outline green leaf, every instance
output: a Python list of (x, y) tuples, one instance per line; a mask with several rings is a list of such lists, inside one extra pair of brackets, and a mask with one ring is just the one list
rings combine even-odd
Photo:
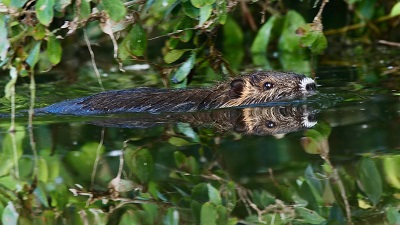
[(50, 35), (52, 36), (49, 36), (49, 40), (47, 42), (47, 51), (48, 57), (50, 62), (54, 65), (58, 64), (61, 60), (62, 52), (62, 48), (59, 39), (57, 39), (54, 35)]
[(201, 8), (202, 6), (206, 5), (206, 0), (190, 0), (191, 4), (197, 8)]
[(45, 185), (40, 185), (33, 191), (35, 192), (33, 192), (35, 196), (40, 202), (43, 206), (47, 208), (49, 207), (48, 202), (47, 196), (44, 190), (46, 188), (42, 187)]
[(59, 12), (63, 12), (64, 11), (66, 7), (70, 5), (72, 0), (59, 0), (55, 1), (55, 4), (54, 9)]
[(2, 151), (0, 151), (0, 160), (1, 164), (0, 169), (0, 176), (3, 176), (9, 173), (11, 168), (13, 168), (18, 161), (22, 155), (23, 150), (22, 145), (23, 140), (25, 136), (25, 129), (22, 127), (16, 127), (17, 132), (16, 132), (12, 134), (11, 133), (7, 133), (2, 141)]
[(360, 163), (358, 171), (358, 176), (361, 186), (362, 184), (362, 189), (366, 194), (374, 206), (378, 203), (381, 197), (383, 189), (382, 186), (382, 179), (380, 174), (374, 161), (370, 158), (363, 158)]
[(200, 11), (199, 9), (195, 7), (188, 1), (187, 2), (183, 2), (181, 3), (183, 11), (187, 16), (193, 19), (198, 19)]
[[(191, 28), (196, 25), (193, 19), (189, 17), (184, 17), (177, 25), (174, 30), (174, 31), (181, 30), (185, 30), (178, 34), (179, 38), (179, 40), (186, 43), (186, 42), (190, 41), (193, 35), (193, 30), (189, 28)], [(175, 36), (174, 38), (170, 39), (170, 46), (172, 47), (174, 46), (171, 42), (176, 41), (177, 44), (178, 42), (178, 38), (177, 40)]]
[(142, 184), (146, 184), (150, 182), (153, 177), (154, 169), (154, 161), (152, 155), (151, 155), (149, 150), (145, 149), (137, 149), (139, 150), (131, 151), (127, 151), (126, 156), (125, 154), (126, 160), (128, 165), (132, 171), (133, 174), (135, 174)]
[(186, 140), (182, 138), (176, 137), (171, 137), (168, 141), (170, 144), (178, 147), (190, 145), (192, 144)]
[(117, 22), (121, 20), (125, 17), (126, 13), (126, 9), (123, 3), (119, 0), (102, 0), (102, 5), (107, 13), (113, 21)]
[(267, 69), (271, 69), (266, 53), (267, 53), (268, 42), (269, 44), (272, 34), (272, 30), (276, 22), (278, 17), (276, 16), (271, 16), (267, 22), (262, 26), (258, 32), (256, 37), (251, 47), (252, 59), (254, 64), (259, 66), (263, 66)]
[[(99, 143), (93, 142), (88, 142), (78, 151), (70, 151), (66, 154), (65, 161), (70, 169), (75, 173), (75, 176), (81, 177), (86, 179), (90, 179), (91, 177), (91, 173), (93, 169), (93, 166), (95, 162), (97, 153), (101, 155), (104, 151), (104, 146), (101, 146), (101, 147), (98, 152)], [(79, 164), (75, 163), (77, 162), (81, 162)], [(89, 172), (86, 171), (91, 171)]]
[(304, 19), (300, 14), (293, 10), (289, 10), (286, 15), (281, 36), (280, 35), (278, 46), (281, 51), (285, 51), (292, 52), (299, 51), (301, 48), (299, 42), (300, 37), (296, 35), (296, 30), (301, 26), (305, 24), (305, 20)]
[(6, 59), (8, 50), (10, 46), (10, 44), (7, 36), (8, 36), (7, 24), (6, 21), (8, 17), (4, 16), (5, 15), (0, 14), (0, 61), (4, 61)]
[(321, 223), (326, 221), (326, 219), (322, 217), (317, 213), (316, 212), (303, 207), (296, 207), (295, 210), (300, 216), (301, 217), (303, 218), (306, 223), (313, 224), (321, 224)]
[(164, 61), (169, 64), (174, 62), (180, 58), (184, 53), (191, 50), (192, 49), (176, 49), (169, 51), (164, 57)]
[(313, 29), (309, 30), (310, 31), (305, 30), (305, 34), (300, 38), (300, 43), (302, 46), (309, 47), (312, 53), (317, 54), (322, 54), (326, 48), (327, 46), (327, 40), (325, 36), (322, 32), (323, 31), (311, 30)]
[(392, 225), (399, 225), (400, 223), (400, 212), (393, 207), (390, 206), (386, 211), (386, 217), (388, 221), (389, 224)]
[(210, 18), (212, 11), (212, 6), (210, 5), (205, 5), (200, 8), (200, 15), (199, 26), (201, 26)]
[(231, 212), (235, 207), (237, 202), (236, 187), (235, 183), (231, 181), (229, 182), (228, 182), (222, 190), (223, 190), (221, 193), (222, 197), (224, 200), (227, 210)]
[(251, 47), (251, 52), (252, 54), (257, 53), (266, 53), (267, 51), (267, 47), (270, 40), (272, 34), (272, 30), (274, 26), (277, 19), (277, 16), (271, 16), (265, 24), (260, 28), (254, 41)]
[(400, 155), (394, 155), (396, 156), (392, 156), (384, 157), (383, 162), (383, 167), (385, 176), (388, 183), (392, 186), (398, 189), (400, 189), (400, 173), (396, 172), (399, 171), (400, 171)]
[(47, 163), (44, 159), (40, 157), (37, 162), (38, 166), (38, 172), (37, 177), (39, 181), (47, 182), (49, 177), (49, 172), (48, 168)]
[(216, 205), (221, 205), (222, 203), (222, 201), (219, 191), (210, 184), (207, 184), (208, 192), (209, 201)]
[(90, 4), (90, 0), (81, 0), (80, 3), (80, 5), (77, 5), (78, 3), (79, 2), (75, 2), (75, 8), (74, 6), (75, 11), (75, 15), (76, 17), (79, 12), (79, 19), (82, 20), (88, 19), (90, 15), (91, 11)]
[(27, 58), (26, 61), (28, 65), (32, 68), (35, 66), (39, 59), (40, 54), (39, 56), (40, 51), (41, 41), (40, 41), (36, 43), (29, 53)]
[(33, 31), (34, 32), (33, 35), (34, 39), (39, 41), (43, 39), (45, 37), (46, 33), (46, 27), (42, 24), (38, 23), (35, 27)]
[(224, 225), (228, 224), (228, 218), (229, 220), (228, 212), (227, 208), (221, 205), (219, 205), (216, 207), (217, 215), (217, 219), (216, 224), (219, 225)]
[(139, 214), (132, 210), (127, 210), (122, 216), (118, 224), (119, 225), (137, 225), (141, 224), (140, 220), (137, 215)]
[(11, 79), (10, 80), (6, 85), (4, 89), (6, 99), (10, 99), (12, 94), (13, 89), (15, 86), (18, 76), (17, 69), (15, 67), (11, 66), (10, 71), (10, 75)]
[(243, 33), (239, 25), (233, 19), (229, 17), (226, 23), (223, 27), (223, 33), (224, 37), (223, 46), (223, 52), (225, 57), (230, 64), (233, 68), (238, 68), (241, 64), (244, 56), (243, 41)]
[(16, 8), (22, 8), (28, 0), (11, 0), (10, 6)]
[(205, 203), (209, 201), (208, 187), (206, 183), (201, 183), (193, 187), (191, 197), (192, 199), (197, 201), (201, 203)]
[(222, 0), (220, 1), (219, 1), (217, 5), (218, 9), (216, 10), (218, 10), (217, 17), (218, 15), (217, 21), (220, 23), (218, 24), (224, 25), (226, 23), (227, 19), (227, 11), (228, 13), (226, 1)]
[(2, 224), (13, 225), (17, 225), (19, 215), (14, 206), (12, 202), (8, 202), (7, 205), (3, 211), (2, 218)]
[(164, 219), (164, 224), (169, 225), (179, 225), (179, 212), (177, 210), (173, 208), (169, 208), (166, 215)]
[(136, 23), (137, 24), (134, 24), (128, 35), (125, 37), (124, 42), (126, 39), (126, 41), (123, 45), (130, 53), (136, 56), (143, 56), (146, 50), (147, 46), (147, 40), (145, 31), (140, 24)]
[(55, 2), (55, 0), (38, 0), (36, 3), (35, 8), (36, 6), (36, 15), (40, 23), (41, 23), (46, 26), (50, 26), (48, 25), (52, 22), (54, 14), (54, 9), (53, 9)]
[(183, 81), (188, 75), (194, 66), (196, 59), (196, 54), (194, 53), (192, 53), (188, 60), (183, 63), (178, 69), (175, 73), (172, 79), (173, 82), (175, 83), (179, 83)]
[(190, 125), (189, 123), (178, 123), (177, 125), (177, 129), (187, 137), (191, 138), (193, 142), (197, 142), (197, 144), (200, 140), (199, 136), (193, 129)]
[(208, 203), (203, 204), (202, 208), (201, 206), (200, 224), (203, 225), (216, 225), (217, 215), (217, 213), (215, 207), (212, 203), (206, 202)]
[(390, 17), (391, 15), (392, 17), (400, 15), (400, 2), (397, 2), (392, 8), (390, 13)]
[(269, 193), (265, 190), (254, 190), (252, 193), (252, 201), (260, 208), (265, 208), (276, 202), (276, 198)]
[(215, 3), (217, 1), (215, 0), (205, 0), (205, 2), (207, 5), (211, 5)]
[[(310, 74), (311, 67), (310, 66), (310, 60), (308, 59), (306, 54), (304, 53), (305, 51), (292, 52), (286, 51), (281, 51), (280, 54), (279, 60), (283, 68), (283, 70), (288, 71), (295, 71), (299, 73), (308, 74)], [(298, 43), (299, 48), (300, 48), (300, 44)]]

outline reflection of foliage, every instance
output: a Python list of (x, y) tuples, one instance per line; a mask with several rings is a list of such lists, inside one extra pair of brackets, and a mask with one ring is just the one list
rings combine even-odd
[[(160, 138), (169, 141), (148, 143), (148, 134), (137, 135), (125, 144), (120, 156), (109, 158), (106, 151), (96, 143), (87, 143), (75, 151), (69, 151), (64, 155), (41, 149), (36, 157), (26, 152), (21, 155), (23, 143), (26, 139), (19, 126), (14, 138), (8, 134), (5, 138), (3, 149), (11, 154), (7, 159), (16, 157), (18, 164), (18, 170), (13, 163), (5, 169), (0, 181), (0, 202), (3, 224), (16, 224), (17, 220), (22, 222), (32, 220), (39, 224), (223, 224), (250, 223), (259, 224), (266, 223), (270, 224), (295, 223), (320, 224), (326, 222), (334, 222), (342, 224), (346, 221), (370, 218), (381, 220), (385, 217), (392, 225), (399, 221), (398, 202), (396, 195), (400, 181), (398, 174), (399, 157), (384, 155), (376, 157), (365, 156), (357, 163), (338, 167), (330, 161), (329, 153), (324, 144), (309, 144), (313, 142), (323, 143), (329, 135), (331, 129), (324, 124), (306, 132), (306, 137), (311, 139), (307, 146), (320, 151), (313, 151), (324, 159), (322, 167), (312, 164), (302, 166), (303, 171), (286, 173), (272, 168), (264, 179), (253, 184), (242, 184), (234, 179), (210, 150), (218, 147), (214, 136), (210, 136), (208, 130), (199, 130), (200, 141), (177, 134), (171, 134)], [(13, 139), (17, 147), (17, 153), (12, 155), (11, 145)], [(94, 170), (96, 162), (102, 163)], [(101, 160), (95, 159), (98, 153)], [(121, 172), (118, 165), (123, 165)]]

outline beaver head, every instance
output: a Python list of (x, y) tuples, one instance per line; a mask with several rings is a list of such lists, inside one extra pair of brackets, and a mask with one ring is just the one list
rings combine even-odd
[(234, 79), (230, 83), (230, 88), (229, 92), (230, 100), (223, 105), (226, 107), (255, 104), (275, 101), (280, 101), (306, 97), (315, 94), (316, 90), (316, 84), (313, 79), (306, 77), (306, 76), (293, 73), (279, 72), (272, 71), (270, 72), (260, 71)]

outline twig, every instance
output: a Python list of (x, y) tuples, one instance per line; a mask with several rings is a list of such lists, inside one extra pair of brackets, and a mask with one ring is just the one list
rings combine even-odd
[(157, 39), (164, 37), (168, 37), (173, 35), (181, 33), (188, 30), (196, 30), (200, 27), (196, 26), (192, 28), (181, 29), (183, 30), (177, 30), (173, 32), (163, 35), (158, 36), (151, 38), (148, 39), (149, 41)]
[(381, 44), (392, 46), (396, 47), (400, 47), (400, 43), (398, 42), (392, 42), (384, 40), (379, 40), (378, 43)]
[(16, 112), (15, 105), (15, 84), (17, 80), (17, 70), (15, 67), (11, 67), (10, 72), (11, 79), (9, 83), (6, 85), (10, 85), (10, 93), (9, 95), (11, 103), (11, 116), (10, 121), (11, 119), (11, 124), (9, 130), (12, 144), (15, 173), (15, 176), (18, 180), (19, 178), (18, 155), (16, 139), (15, 134), (15, 110)]
[(353, 224), (351, 216), (351, 211), (349, 202), (347, 197), (345, 188), (343, 183), (336, 168), (334, 167), (329, 158), (329, 154), (330, 150), (328, 141), (326, 138), (321, 144), (321, 157), (328, 165), (332, 171), (333, 172), (332, 176), (333, 178), (337, 183), (342, 198), (345, 205), (345, 209), (346, 213), (347, 221), (348, 224)]
[(96, 158), (94, 163), (93, 168), (91, 179), (91, 190), (93, 190), (94, 186), (94, 182), (97, 169), (99, 160), (100, 158), (100, 153), (101, 147), (102, 147), (104, 142), (104, 138), (105, 128), (103, 127), (101, 131), (101, 135), (99, 144), (96, 151)]
[(31, 70), (29, 89), (30, 87), (30, 105), (28, 113), (29, 114), (28, 125), (29, 136), (31, 149), (32, 149), (34, 160), (33, 175), (33, 179), (35, 180), (38, 173), (38, 157), (36, 147), (36, 143), (34, 138), (33, 129), (33, 124), (34, 108), (35, 104), (36, 88), (33, 67)]
[[(368, 24), (366, 22), (362, 22), (360, 23), (351, 25), (336, 29), (332, 29), (325, 32), (323, 33), (326, 35), (330, 35), (340, 33), (344, 33), (348, 31), (353, 30), (364, 27)], [(371, 22), (374, 23), (381, 23), (399, 16), (400, 15), (392, 16), (388, 15), (379, 18)]]
[(322, 31), (323, 30), (322, 17), (322, 13), (325, 6), (329, 1), (330, 0), (323, 0), (321, 4), (320, 8), (317, 14), (314, 18), (313, 22), (316, 27), (314, 28), (317, 29), (318, 31)]
[(86, 29), (83, 30), (84, 34), (84, 38), (88, 48), (91, 58), (92, 65), (94, 70), (100, 86), (103, 91), (105, 90), (101, 79), (100, 74), (96, 65), (96, 64), (93, 51), (92, 50), (91, 46), (87, 33)]

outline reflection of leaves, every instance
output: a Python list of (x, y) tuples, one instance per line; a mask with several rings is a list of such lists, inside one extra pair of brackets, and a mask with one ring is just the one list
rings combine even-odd
[(368, 158), (363, 158), (360, 163), (358, 171), (358, 175), (360, 183), (362, 186), (363, 191), (364, 191), (372, 203), (375, 205), (378, 203), (382, 194), (382, 180), (375, 163), (372, 159)]
[(7, 205), (3, 211), (2, 218), (2, 224), (13, 225), (17, 225), (17, 223), (19, 215), (15, 208), (13, 203), (12, 202), (8, 202)]
[(199, 170), (199, 166), (196, 160), (197, 159), (192, 156), (186, 157), (182, 152), (178, 151), (177, 150), (174, 154), (175, 162), (176, 166), (181, 170), (183, 170), (192, 174), (198, 174)]
[(208, 203), (203, 204), (203, 205), (201, 208), (201, 218), (200, 216), (201, 221), (200, 225), (216, 225), (216, 221), (217, 215), (215, 207), (212, 203), (206, 202)]
[(316, 212), (303, 207), (299, 207), (295, 208), (296, 212), (304, 219), (304, 222), (311, 224), (320, 224), (325, 221), (326, 221), (326, 219), (322, 217), (317, 213)]
[(396, 225), (400, 224), (400, 212), (393, 207), (389, 207), (386, 211), (386, 217), (390, 225)]
[(127, 162), (127, 164), (130, 168), (131, 169), (133, 174), (135, 174), (142, 184), (146, 184), (151, 181), (153, 177), (154, 169), (154, 163), (153, 158), (148, 149), (139, 149), (137, 150), (126, 150), (125, 158)]
[[(21, 156), (23, 151), (22, 146), (22, 142), (25, 136), (25, 133), (24, 128), (20, 127), (16, 127), (16, 132), (12, 134), (11, 133), (7, 133), (7, 134), (3, 140), (2, 146), (2, 150), (0, 153), (0, 160), (1, 164), (0, 169), (0, 176), (3, 176), (7, 174), (11, 168), (15, 165), (14, 163), (19, 160)], [(16, 148), (14, 152), (14, 147)]]
[(394, 17), (395, 16), (400, 15), (400, 2), (397, 2), (392, 8), (390, 14), (390, 16)]
[(400, 173), (397, 171), (400, 171), (400, 155), (396, 155), (392, 156), (388, 156), (384, 157), (383, 162), (383, 166), (386, 176), (385, 176), (387, 181), (394, 187), (397, 187), (395, 188), (400, 189)]
[[(176, 209), (172, 208), (169, 208), (167, 212), (166, 216), (164, 220), (164, 224), (169, 225), (179, 225), (179, 213)], [(153, 222), (152, 224), (154, 224)]]

